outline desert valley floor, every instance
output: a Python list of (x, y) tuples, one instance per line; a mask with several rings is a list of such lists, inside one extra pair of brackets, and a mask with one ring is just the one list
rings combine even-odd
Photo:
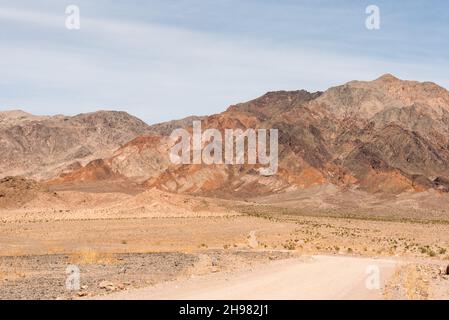
[[(292, 299), (314, 298), (335, 299), (449, 299), (449, 91), (436, 83), (402, 80), (388, 73), (371, 81), (351, 81), (324, 91), (310, 92), (303, 90), (269, 92), (253, 100), (228, 106), (223, 112), (207, 116), (196, 116), (150, 125), (124, 111), (98, 111), (73, 115), (34, 115), (21, 110), (0, 111), (0, 299), (88, 299), (92, 298), (137, 299), (231, 298)], [(227, 151), (213, 148), (215, 163), (179, 163), (171, 158), (181, 138), (171, 134), (181, 128), (187, 137), (195, 131), (195, 121), (204, 130), (212, 129), (219, 136), (228, 132), (241, 132), (235, 140), (246, 142), (243, 130), (270, 130), (269, 148), (276, 174), (267, 174), (264, 162), (253, 164), (254, 148), (249, 148), (234, 161), (223, 163), (221, 158)], [(67, 290), (66, 283), (78, 270), (80, 278), (79, 290)], [(202, 156), (212, 141), (201, 137)]]
[[(221, 298), (302, 299), (306, 298), (441, 299), (449, 298), (449, 277), (445, 275), (449, 259), (449, 220), (438, 210), (431, 211), (427, 203), (425, 216), (416, 194), (396, 196), (392, 199), (371, 201), (356, 193), (338, 194), (330, 186), (293, 193), (287, 202), (287, 194), (242, 201), (233, 201), (171, 194), (159, 191), (128, 188), (124, 192), (102, 184), (82, 190), (66, 185), (43, 191), (20, 180), (16, 182), (14, 194), (28, 200), (17, 209), (10, 203), (19, 200), (4, 195), (0, 200), (3, 208), (0, 215), (0, 299), (78, 299), (93, 298), (146, 299)], [(66, 290), (66, 267), (75, 264), (80, 270), (81, 288), (77, 291)], [(382, 285), (378, 290), (366, 290), (365, 285), (367, 267), (378, 266)], [(358, 196), (370, 209), (368, 214), (339, 208), (344, 201), (347, 209)], [(434, 194), (435, 200), (438, 204), (446, 201), (446, 194)], [(315, 193), (321, 204), (311, 203), (314, 198), (306, 192)], [(413, 212), (429, 218), (413, 219)], [(382, 208), (382, 200), (389, 203), (388, 208)], [(313, 207), (321, 210), (307, 210), (307, 203)]]

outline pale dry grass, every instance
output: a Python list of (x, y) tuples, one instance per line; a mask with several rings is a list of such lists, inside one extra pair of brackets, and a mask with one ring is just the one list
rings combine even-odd
[(15, 249), (9, 249), (7, 252), (7, 254), (2, 254), (2, 256), (17, 257), (22, 257), (27, 255), (28, 254), (26, 250), (21, 249), (17, 248), (13, 248)]
[(118, 263), (118, 260), (115, 254), (111, 253), (104, 253), (96, 251), (92, 249), (88, 248), (89, 249), (83, 249), (77, 252), (70, 255), (69, 258), (69, 262), (73, 264), (80, 265), (96, 265), (94, 264), (103, 265), (113, 265)]
[(19, 266), (18, 261), (19, 257), (15, 257), (15, 258), (11, 263), (10, 265), (0, 265), (0, 282), (7, 280), (16, 280), (25, 278), (27, 275), (26, 271), (21, 267)]
[(407, 299), (412, 300), (425, 300), (429, 299), (429, 283), (424, 281), (422, 277), (414, 264), (406, 267), (405, 273), (405, 277), (404, 286)]
[(384, 294), (385, 298), (391, 300), (426, 300), (431, 299), (431, 287), (429, 282), (426, 278), (426, 270), (423, 270), (424, 266), (415, 264), (408, 264), (399, 268), (386, 286)]
[(16, 271), (8, 272), (4, 271), (0, 271), (0, 282), (6, 280), (12, 281), (22, 279), (27, 277), (26, 273), (19, 270), (14, 270)]
[(0, 281), (9, 280), (15, 280), (25, 278), (27, 274), (23, 269), (20, 264), (21, 258), (27, 255), (25, 251), (21, 249), (15, 249), (10, 251), (8, 256), (11, 258), (10, 262), (7, 264), (0, 264)]

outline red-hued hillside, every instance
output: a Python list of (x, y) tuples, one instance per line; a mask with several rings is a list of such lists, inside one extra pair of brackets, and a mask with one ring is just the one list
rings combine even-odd
[[(139, 183), (146, 187), (153, 187), (172, 192), (210, 195), (224, 197), (251, 197), (301, 189), (317, 185), (332, 184), (343, 188), (350, 187), (373, 193), (397, 194), (406, 191), (422, 191), (428, 189), (436, 189), (444, 192), (449, 189), (449, 91), (433, 83), (400, 80), (391, 75), (385, 75), (373, 81), (354, 81), (329, 89), (324, 92), (290, 91), (271, 92), (252, 101), (231, 106), (223, 113), (200, 118), (194, 117), (131, 131), (137, 137), (124, 144), (100, 162), (93, 162), (83, 167), (67, 171), (55, 181), (75, 182), (79, 181), (123, 177)], [(279, 129), (279, 170), (275, 176), (261, 176), (258, 171), (261, 165), (174, 165), (169, 160), (170, 149), (176, 141), (170, 140), (169, 135), (173, 129), (181, 127), (191, 131), (193, 120), (201, 120), (203, 130), (208, 128), (225, 129), (270, 128)], [(125, 133), (132, 129), (122, 124)], [(109, 137), (108, 129), (104, 127), (103, 133)], [(53, 139), (51, 131), (45, 139)], [(2, 148), (14, 146), (14, 141)], [(128, 133), (117, 140), (123, 141)], [(146, 134), (136, 135), (143, 130)]]

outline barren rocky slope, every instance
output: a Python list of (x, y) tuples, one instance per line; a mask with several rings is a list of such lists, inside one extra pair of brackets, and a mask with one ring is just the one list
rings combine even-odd
[[(226, 128), (275, 128), (279, 129), (279, 171), (275, 176), (263, 177), (257, 171), (257, 165), (213, 165), (172, 165), (168, 158), (168, 151), (174, 142), (167, 138), (169, 131), (160, 132), (161, 136), (139, 137), (119, 149), (103, 164), (115, 173), (144, 182), (147, 186), (160, 188), (167, 191), (234, 197), (248, 197), (298, 189), (329, 183), (345, 187), (355, 185), (368, 192), (400, 193), (406, 191), (420, 191), (432, 188), (447, 191), (449, 184), (449, 92), (433, 83), (400, 80), (391, 75), (385, 75), (373, 81), (353, 81), (323, 92), (309, 93), (305, 91), (271, 92), (253, 101), (229, 107), (225, 112), (201, 119), (203, 128), (216, 128), (222, 131)], [(87, 168), (80, 168), (69, 179), (84, 175)], [(179, 125), (189, 128), (189, 124), (184, 121)]]
[[(112, 154), (83, 166), (73, 166), (51, 183), (73, 183), (113, 179), (128, 179), (148, 187), (155, 187), (166, 191), (224, 197), (248, 197), (261, 196), (311, 187), (317, 185), (331, 184), (344, 188), (355, 187), (365, 192), (395, 194), (433, 189), (445, 192), (449, 189), (449, 91), (431, 82), (404, 81), (387, 74), (373, 81), (353, 81), (323, 92), (310, 93), (304, 90), (272, 92), (249, 102), (231, 106), (223, 113), (200, 118), (193, 117), (158, 125), (148, 128), (142, 123), (113, 122), (112, 129), (103, 120), (101, 129), (83, 128), (82, 132), (94, 132), (93, 137), (102, 136), (101, 141), (95, 144), (95, 150), (106, 149), (123, 142)], [(203, 129), (210, 128), (224, 129), (275, 128), (279, 130), (279, 170), (275, 176), (261, 176), (258, 171), (259, 165), (173, 165), (169, 160), (169, 150), (176, 142), (168, 137), (173, 129), (181, 127), (191, 130), (192, 120), (201, 120)], [(92, 139), (90, 135), (77, 135), (85, 143), (71, 141), (69, 148), (55, 142), (61, 134), (42, 127), (38, 134), (47, 133), (48, 139), (41, 140), (44, 145), (33, 145), (40, 150), (39, 166), (50, 161), (43, 154), (54, 154), (56, 148), (66, 157), (77, 152), (83, 160), (98, 155), (87, 146)], [(36, 126), (45, 121), (56, 121), (54, 117), (21, 125), (26, 128)], [(68, 118), (70, 123), (87, 123), (78, 118)], [(20, 138), (16, 138), (6, 149), (11, 154), (12, 147)], [(15, 166), (9, 162), (10, 171)]]
[(142, 121), (124, 112), (101, 111), (69, 117), (60, 115), (54, 116), (35, 116), (22, 111), (8, 111), (0, 113), (0, 176), (19, 175), (41, 179), (51, 177), (65, 170), (71, 170), (80, 166), (91, 160), (106, 157), (123, 144), (138, 136), (150, 133), (149, 126)]

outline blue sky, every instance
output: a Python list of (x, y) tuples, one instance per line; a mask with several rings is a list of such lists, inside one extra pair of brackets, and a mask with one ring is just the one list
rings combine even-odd
[[(268, 91), (305, 89), (311, 91), (322, 90), (354, 79), (371, 80), (385, 73), (392, 73), (401, 78), (436, 82), (449, 89), (449, 2), (442, 0), (373, 1), (297, 0), (182, 0), (118, 1), (106, 0), (84, 1), (44, 0), (36, 1), (0, 0), (0, 110), (22, 109), (35, 114), (74, 114), (102, 109), (124, 110), (150, 123), (184, 117), (193, 114), (202, 115), (220, 112), (232, 104), (253, 99)], [(77, 5), (81, 13), (81, 30), (67, 30), (65, 26), (65, 7), (72, 4)], [(369, 30), (365, 28), (366, 7), (373, 4), (380, 8), (381, 30)]]

